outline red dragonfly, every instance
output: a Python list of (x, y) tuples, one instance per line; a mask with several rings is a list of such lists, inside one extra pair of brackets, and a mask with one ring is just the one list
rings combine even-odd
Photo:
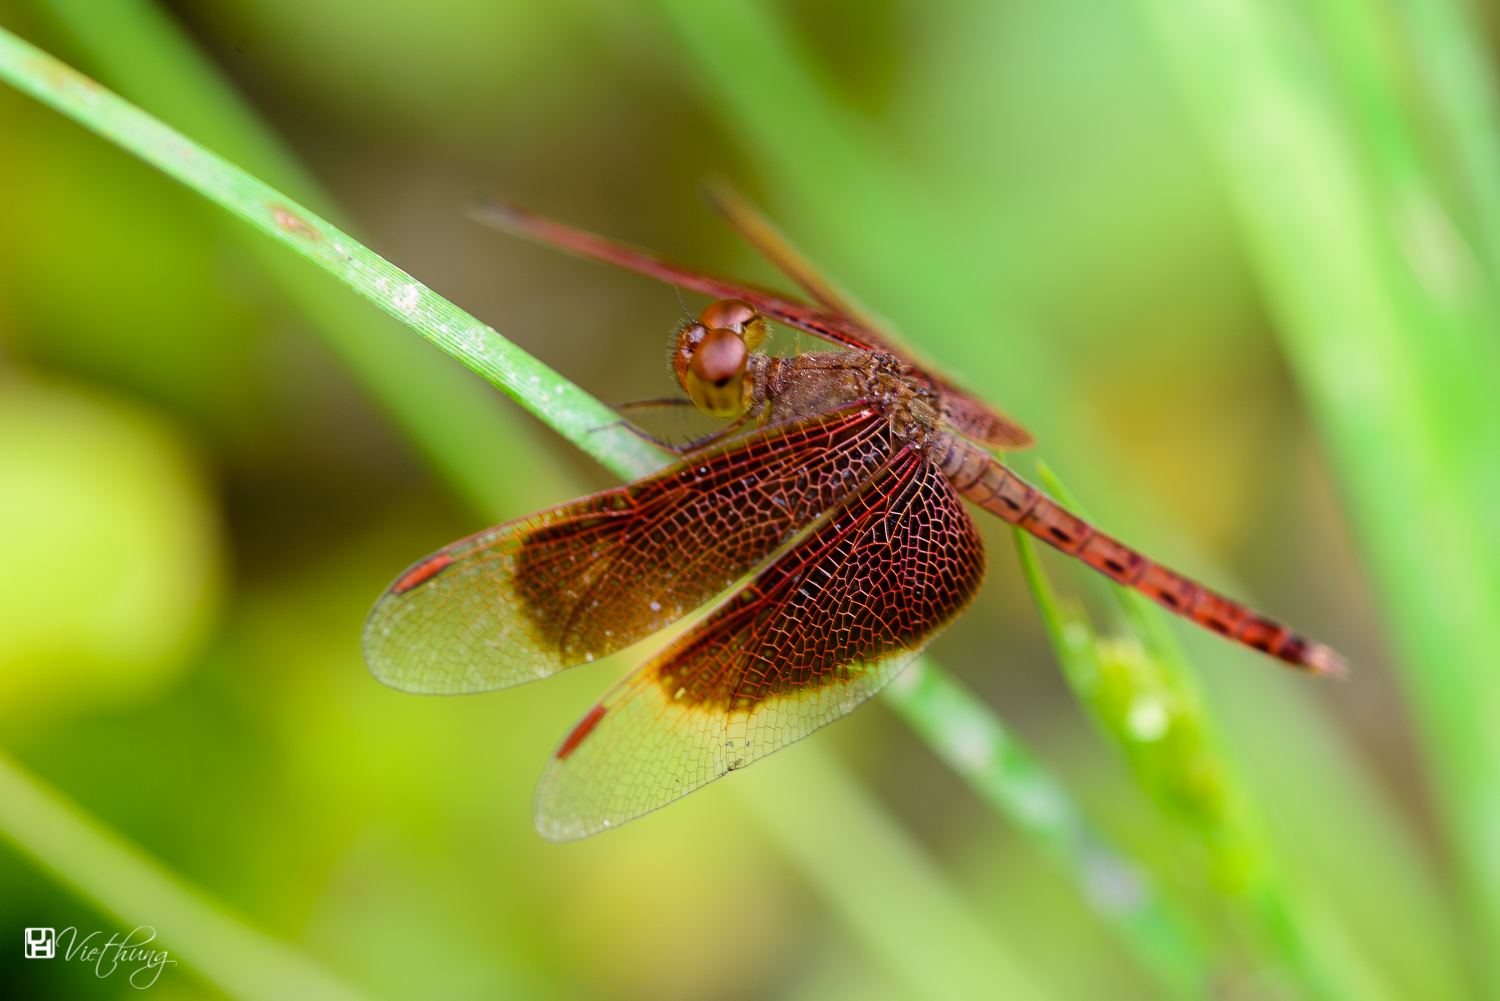
[[(694, 626), (613, 688), (560, 743), (541, 779), (536, 798), (536, 827), (553, 841), (583, 837), (638, 817), (785, 746), (849, 712), (885, 685), (970, 603), (986, 572), (985, 548), (961, 497), (1213, 632), (1316, 674), (1338, 674), (1342, 663), (1333, 651), (1155, 562), (1063, 509), (998, 461), (989, 449), (1022, 449), (1033, 442), (1026, 430), (936, 374), (854, 309), (745, 203), (723, 196), (717, 205), (743, 236), (821, 304), (817, 308), (759, 287), (698, 272), (508, 205), (489, 208), (489, 221), (539, 242), (649, 276), (717, 300), (675, 333), (671, 367), (692, 404), (729, 425), (681, 451), (678, 463), (644, 479), (474, 534), (421, 560), (398, 576), (373, 608), (364, 633), (364, 653), (375, 677), (396, 689), (425, 693), (469, 693), (515, 686), (621, 650), (719, 597), (723, 599)], [(842, 348), (777, 358), (755, 352), (773, 320)]]

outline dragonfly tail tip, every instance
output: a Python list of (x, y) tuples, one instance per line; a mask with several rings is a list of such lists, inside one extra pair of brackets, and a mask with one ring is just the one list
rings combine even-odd
[(1306, 653), (1303, 664), (1310, 673), (1319, 676), (1338, 678), (1346, 678), (1349, 674), (1349, 668), (1343, 657), (1331, 648), (1320, 643), (1311, 643)]

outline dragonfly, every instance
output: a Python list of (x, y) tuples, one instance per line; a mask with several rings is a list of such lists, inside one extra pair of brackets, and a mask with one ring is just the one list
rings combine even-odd
[[(658, 441), (678, 460), (653, 475), (464, 538), (418, 561), (395, 578), (370, 612), (362, 640), (367, 663), (378, 681), (407, 692), (453, 694), (506, 689), (618, 652), (705, 608), (696, 622), (617, 683), (555, 747), (537, 787), (534, 821), (543, 837), (560, 841), (590, 836), (651, 812), (844, 716), (887, 684), (971, 603), (986, 574), (986, 550), (964, 500), (1224, 638), (1317, 675), (1341, 674), (1343, 662), (1333, 650), (1154, 561), (1069, 511), (1021, 478), (994, 453), (1028, 448), (1034, 441), (1025, 429), (924, 362), (814, 269), (749, 203), (722, 192), (710, 200), (747, 241), (808, 294), (812, 304), (745, 282), (717, 277), (501, 202), (486, 207), (485, 220), (545, 245), (648, 276), (714, 300), (672, 334), (671, 368), (690, 405), (727, 422), (719, 432), (681, 447)], [(833, 349), (776, 357), (760, 351), (771, 321), (813, 335)]]

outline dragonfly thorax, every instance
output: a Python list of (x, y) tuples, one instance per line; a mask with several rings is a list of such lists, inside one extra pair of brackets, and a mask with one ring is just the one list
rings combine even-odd
[(764, 409), (767, 422), (789, 420), (837, 409), (854, 403), (867, 402), (885, 412), (895, 441), (927, 451), (939, 432), (940, 414), (930, 385), (896, 356), (881, 352), (839, 351), (810, 353), (788, 358), (752, 357), (748, 368), (752, 384), (751, 409)]

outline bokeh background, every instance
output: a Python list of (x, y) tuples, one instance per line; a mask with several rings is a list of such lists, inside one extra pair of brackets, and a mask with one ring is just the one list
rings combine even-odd
[[(858, 141), (883, 152), (884, 189), (845, 176), (839, 135), (780, 149), (725, 96), (747, 51), (731, 30), (692, 50), (689, 6), (606, 0), (240, 0), (81, 4), (0, 0), (0, 23), (232, 156), (174, 114), (204, 95), (171, 82), (194, 64), (239, 93), (365, 243), (605, 401), (673, 394), (665, 341), (682, 310), (674, 290), (483, 230), (465, 208), (490, 194), (713, 270), (776, 282), (699, 199), (705, 177), (729, 177), (913, 340), (1041, 434), (1041, 450), (1102, 522), (1342, 649), (1355, 669), (1344, 683), (1281, 677), (1272, 663), (1190, 639), (1223, 733), (1284, 841), (1289, 865), (1346, 915), (1358, 946), (1392, 965), (1393, 998), (1467, 997), (1479, 979), (1460, 925), (1465, 892), (1376, 600), (1327, 449), (1305, 409), (1230, 200), (1142, 8), (1109, 0), (784, 1), (761, 4)], [(757, 779), (737, 774), (653, 816), (580, 844), (549, 845), (531, 827), (531, 786), (555, 743), (629, 662), (618, 657), (507, 693), (434, 700), (384, 690), (362, 666), (362, 617), (396, 571), (452, 538), (610, 484), (610, 475), (459, 366), (297, 261), (300, 295), (268, 260), (290, 256), (201, 198), (13, 89), (0, 88), (0, 744), (18, 761), (183, 880), (375, 998), (896, 999), (914, 995), (870, 936), (765, 821), (732, 786)], [(1069, 883), (878, 701), (812, 738), (875, 809), (912, 867), (935, 874), (988, 936), (1053, 999), (1162, 997)], [(932, 647), (1058, 774), (1103, 828), (1233, 942), (1193, 840), (1157, 811), (1064, 685), (1003, 526), (987, 521), (990, 579), (973, 608)], [(115, 927), (112, 919), (11, 846), (0, 850), (0, 978), (8, 997), (134, 997), (128, 984), (25, 959), (6, 942), (25, 925)], [(484, 450), (485, 482), (456, 478), (358, 364), (364, 323), (374, 352), (394, 337), (468, 391), (491, 423), (451, 447)], [(1260, 976), (1253, 949), (1231, 962), (1212, 992), (1224, 998), (1296, 997), (1296, 988)], [(933, 314), (901, 289), (900, 268), (929, 290), (963, 272), (971, 311)], [(150, 990), (163, 999), (222, 997), (186, 960)], [(1381, 953), (1406, 919), (1441, 944), (1419, 961)], [(1049, 557), (1059, 588), (1099, 608), (1092, 583)], [(837, 235), (842, 226), (895, 272), (861, 270)], [(915, 221), (947, 254), (934, 260), (893, 220)], [(783, 183), (796, 162), (821, 170), (821, 188)]]

